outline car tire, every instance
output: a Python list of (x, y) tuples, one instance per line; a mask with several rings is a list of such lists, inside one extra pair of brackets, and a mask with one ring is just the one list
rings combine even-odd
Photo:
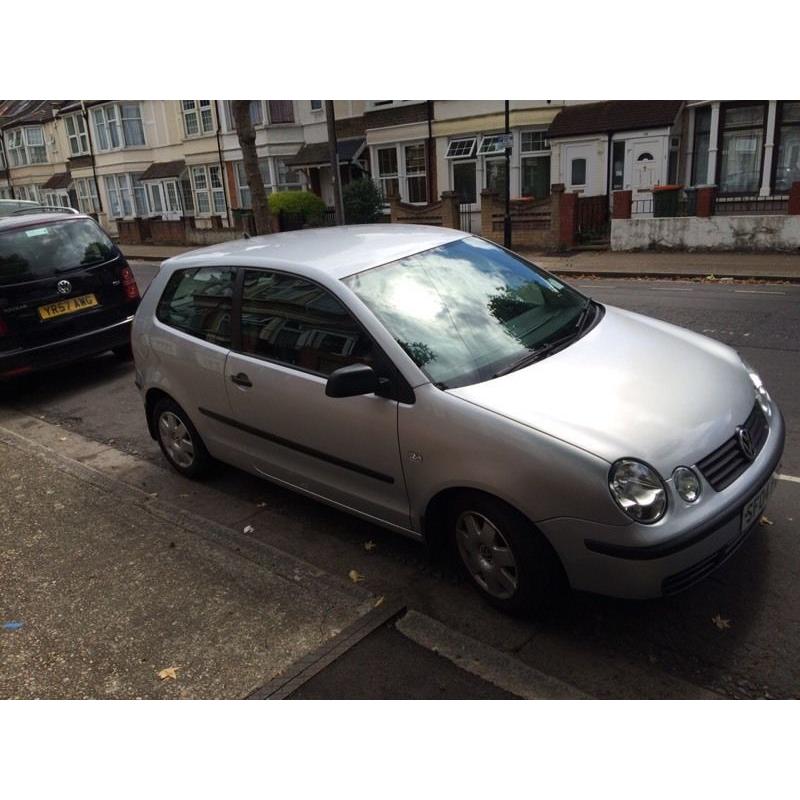
[(133, 360), (133, 352), (131, 344), (125, 344), (112, 349), (114, 356), (119, 360), (125, 362)]
[(528, 519), (504, 502), (487, 494), (477, 492), (461, 494), (448, 508), (447, 524), (451, 545), (458, 563), (482, 596), (495, 607), (510, 613), (528, 613), (553, 608), (563, 600), (568, 584), (561, 562), (550, 544)]
[(208, 474), (214, 462), (204, 444), (200, 435), (185, 411), (170, 398), (163, 398), (156, 403), (153, 412), (153, 423), (159, 445), (164, 455), (173, 468), (182, 475), (194, 479), (198, 479)]

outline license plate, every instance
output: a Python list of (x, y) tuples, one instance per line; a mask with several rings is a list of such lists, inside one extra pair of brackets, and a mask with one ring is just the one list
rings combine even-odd
[(100, 305), (99, 304), (94, 294), (86, 294), (61, 301), (45, 305), (38, 308), (39, 315), (42, 320), (45, 320), (79, 311)]
[(741, 519), (741, 530), (746, 531), (759, 519), (766, 506), (769, 496), (775, 484), (776, 480), (773, 474), (763, 487), (759, 491), (745, 506), (742, 512)]

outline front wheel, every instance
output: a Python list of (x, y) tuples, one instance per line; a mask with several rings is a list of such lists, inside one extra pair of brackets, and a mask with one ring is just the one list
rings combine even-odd
[(566, 578), (559, 559), (548, 542), (523, 515), (498, 499), (478, 493), (462, 495), (450, 508), (448, 527), (460, 562), (470, 579), (485, 599), (500, 609), (510, 612), (532, 611), (554, 605), (563, 595), (566, 584)]
[(179, 473), (191, 478), (200, 478), (208, 472), (213, 462), (199, 434), (186, 413), (179, 405), (169, 398), (163, 398), (156, 405), (153, 412), (158, 441), (162, 451), (169, 462)]

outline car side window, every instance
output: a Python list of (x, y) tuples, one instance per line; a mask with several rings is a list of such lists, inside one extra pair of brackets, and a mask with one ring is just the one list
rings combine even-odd
[(338, 300), (322, 287), (301, 278), (269, 271), (253, 270), (245, 273), (243, 286), (241, 328), (241, 346), (244, 353), (268, 358), (289, 365), (326, 375), (343, 366), (355, 363), (373, 364), (375, 355), (372, 341)]
[(230, 348), (231, 340), (231, 314), (235, 272), (233, 268), (215, 267), (189, 269), (176, 271), (171, 277), (158, 304), (156, 316), (163, 323), (208, 342)]

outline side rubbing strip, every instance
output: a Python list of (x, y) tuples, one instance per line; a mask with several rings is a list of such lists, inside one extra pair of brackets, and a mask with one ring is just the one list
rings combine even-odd
[(200, 407), (199, 411), (205, 416), (271, 442), (321, 460), (383, 482), (391, 484), (395, 482), (393, 477), (374, 471), (370, 469), (291, 441), (232, 419), (207, 409)]

